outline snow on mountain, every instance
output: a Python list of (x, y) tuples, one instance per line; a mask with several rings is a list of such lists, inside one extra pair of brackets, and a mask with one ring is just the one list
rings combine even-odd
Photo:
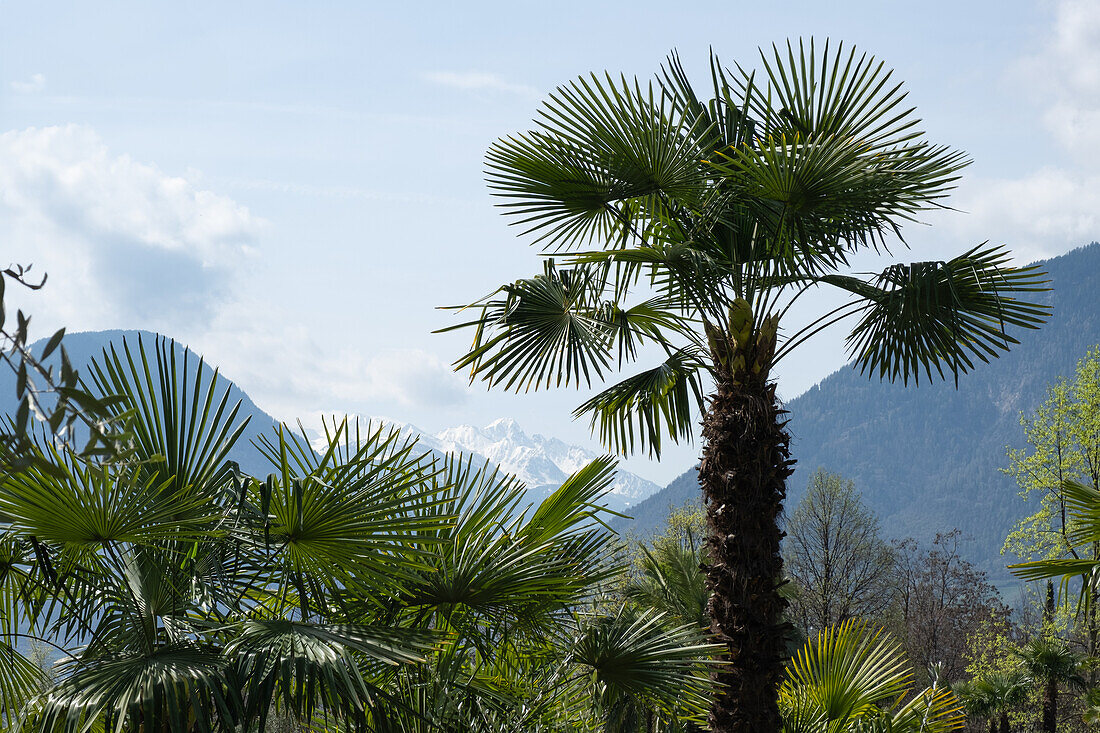
[[(538, 495), (547, 494), (565, 481), (568, 476), (601, 455), (590, 450), (537, 434), (528, 436), (512, 418), (500, 418), (483, 427), (463, 425), (446, 429), (434, 434), (429, 434), (413, 425), (385, 418), (375, 418), (411, 437), (420, 436), (419, 445), (442, 452), (461, 452), (475, 455), (499, 465), (503, 471), (514, 474)], [(629, 472), (618, 470), (607, 499), (611, 509), (624, 509), (660, 490), (660, 486)]]

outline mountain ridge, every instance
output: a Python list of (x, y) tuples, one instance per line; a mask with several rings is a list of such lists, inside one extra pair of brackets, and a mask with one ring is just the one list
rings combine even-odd
[[(387, 425), (398, 428), (409, 437), (419, 436), (420, 445), (442, 453), (461, 452), (473, 455), (498, 465), (507, 473), (517, 476), (537, 496), (549, 493), (573, 473), (603, 454), (536, 433), (528, 436), (513, 418), (499, 418), (484, 426), (460, 425), (429, 433), (412, 424), (390, 419), (375, 417)], [(605, 499), (611, 509), (622, 511), (662, 488), (658, 485), (630, 472), (619, 469)]]

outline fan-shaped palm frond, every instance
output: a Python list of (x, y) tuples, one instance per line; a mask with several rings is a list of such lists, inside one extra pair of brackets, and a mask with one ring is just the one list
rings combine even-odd
[(784, 730), (793, 733), (825, 731), (839, 733), (862, 730), (864, 725), (882, 725), (882, 730), (922, 732), (947, 731), (961, 729), (963, 721), (959, 703), (947, 688), (933, 686), (901, 705), (912, 683), (912, 677), (899, 645), (881, 632), (873, 632), (865, 624), (849, 621), (839, 626), (824, 630), (801, 649), (788, 667), (788, 674), (780, 689), (780, 706), (784, 716)]
[(852, 291), (862, 299), (860, 320), (848, 339), (849, 348), (859, 368), (886, 378), (919, 381), (921, 370), (930, 379), (934, 370), (941, 379), (948, 375), (958, 376), (973, 369), (976, 361), (987, 362), (1019, 341), (1007, 333), (1007, 327), (1035, 328), (1042, 323), (1049, 309), (1017, 299), (1018, 295), (1046, 290), (1044, 276), (1035, 267), (1015, 268), (1008, 266), (1008, 253), (1001, 247), (978, 247), (948, 262), (928, 262), (891, 266), (870, 283), (843, 276), (825, 277), (824, 281)]
[(627, 701), (654, 706), (665, 716), (675, 719), (700, 720), (708, 706), (713, 686), (708, 667), (713, 664), (719, 645), (700, 643), (697, 625), (670, 625), (663, 613), (649, 610), (638, 613), (623, 607), (614, 615), (582, 620), (578, 636), (571, 646), (571, 657), (590, 678), (601, 706), (609, 710), (622, 706)]
[(675, 442), (691, 439), (694, 426), (691, 408), (703, 398), (698, 373), (705, 363), (702, 351), (694, 347), (687, 347), (672, 354), (657, 367), (631, 376), (597, 394), (574, 411), (576, 418), (590, 413), (593, 432), (597, 429), (601, 442), (622, 454), (633, 453), (636, 442), (655, 456), (660, 456), (663, 434)]
[(101, 395), (120, 397), (111, 409), (119, 413), (134, 410), (135, 416), (131, 427), (141, 460), (139, 464), (146, 473), (159, 475), (180, 485), (196, 488), (218, 483), (228, 475), (227, 456), (247, 425), (249, 419), (237, 420), (240, 403), (231, 404), (228, 387), (219, 389), (217, 370), (209, 376), (202, 358), (196, 362), (188, 349), (179, 357), (175, 342), (159, 336), (148, 350), (141, 336), (134, 351), (124, 337), (121, 354), (112, 343), (89, 367), (89, 379)]

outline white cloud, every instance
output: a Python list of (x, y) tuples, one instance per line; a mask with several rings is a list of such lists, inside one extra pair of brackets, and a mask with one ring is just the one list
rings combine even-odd
[(295, 391), (319, 394), (327, 392), (350, 402), (391, 407), (449, 407), (463, 402), (467, 396), (467, 389), (462, 379), (452, 371), (451, 367), (437, 356), (421, 349), (387, 349), (371, 356), (364, 356), (351, 350), (326, 355), (318, 367), (310, 371), (297, 372)]
[(1017, 179), (969, 180), (952, 203), (966, 214), (950, 216), (943, 226), (967, 242), (973, 244), (989, 239), (992, 243), (1008, 243), (1017, 261), (1025, 262), (1053, 256), (1100, 238), (1100, 175), (1086, 174), (1049, 167)]
[(231, 270), (248, 260), (263, 222), (234, 200), (200, 188), (186, 178), (166, 174), (154, 166), (112, 153), (94, 131), (86, 127), (70, 125), (9, 131), (0, 135), (0, 224), (5, 232), (5, 253), (12, 262), (34, 262), (37, 270), (51, 274), (50, 285), (35, 302), (36, 311), (76, 328), (100, 328), (124, 325), (170, 328), (181, 323), (209, 320), (218, 301), (226, 296)]
[(1046, 165), (1011, 178), (989, 179), (966, 177), (950, 204), (968, 215), (951, 217), (943, 225), (972, 244), (987, 240), (1009, 244), (1018, 262), (1053, 256), (1100, 238), (1100, 46), (1100, 4), (1092, 0), (1062, 0), (1052, 5), (1051, 21), (1033, 53), (1028, 54), (1007, 70), (1019, 99), (1031, 103), (1030, 109), (1054, 143)]
[(211, 327), (191, 337), (190, 343), (212, 357), (224, 370), (225, 374), (247, 389), (266, 411), (284, 420), (304, 419), (312, 426), (323, 414), (355, 411), (407, 415), (429, 410), (449, 409), (465, 403), (471, 390), (463, 379), (439, 356), (418, 348), (384, 349), (370, 355), (354, 349), (334, 349), (330, 343), (319, 343), (316, 329), (295, 323), (272, 304), (238, 302), (224, 309)]
[(1100, 165), (1100, 50), (1100, 4), (1090, 0), (1064, 0), (1055, 6), (1054, 22), (1039, 52), (1023, 59), (1019, 76), (1032, 88), (1039, 101), (1047, 108), (1041, 120), (1057, 141), (1083, 165)]
[(18, 80), (10, 82), (10, 86), (15, 92), (23, 94), (29, 94), (41, 91), (45, 88), (46, 80), (45, 76), (40, 73), (34, 73), (27, 82)]
[(537, 98), (541, 97), (540, 91), (531, 86), (507, 81), (498, 74), (481, 72), (438, 71), (424, 73), (422, 77), (433, 83), (464, 91), (495, 92)]
[(3, 263), (34, 263), (33, 274), (49, 273), (48, 287), (33, 294), (12, 288), (13, 306), (25, 307), (34, 317), (36, 336), (63, 325), (73, 331), (141, 327), (171, 335), (203, 354), (256, 398), (265, 409), (282, 418), (310, 417), (324, 410), (342, 412), (357, 408), (400, 414), (410, 409), (449, 408), (464, 402), (468, 391), (464, 381), (440, 357), (420, 349), (389, 349), (367, 354), (321, 342), (317, 330), (304, 322), (292, 299), (277, 297), (241, 273), (256, 269), (255, 245), (266, 224), (240, 203), (201, 187), (197, 171), (178, 177), (124, 154), (113, 154), (91, 128), (74, 125), (0, 133), (0, 230), (4, 231)]

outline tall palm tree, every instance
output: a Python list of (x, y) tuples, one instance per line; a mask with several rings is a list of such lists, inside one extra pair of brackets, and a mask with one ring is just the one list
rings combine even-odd
[[(660, 452), (663, 441), (690, 438), (697, 409), (703, 416), (703, 456), (698, 470), (707, 509), (709, 614), (713, 633), (727, 648), (728, 664), (716, 675), (722, 686), (708, 717), (712, 731), (777, 731), (777, 694), (784, 658), (779, 517), (792, 464), (784, 414), (771, 376), (776, 365), (814, 333), (847, 317), (855, 320), (847, 345), (858, 369), (888, 379), (955, 378), (1010, 347), (1009, 327), (1037, 327), (1046, 310), (1016, 297), (1045, 288), (1041, 272), (1012, 266), (1003, 247), (980, 245), (951, 260), (891, 265), (876, 275), (849, 273), (852, 256), (863, 251), (887, 252), (887, 238), (925, 210), (939, 208), (967, 161), (962, 153), (924, 141), (905, 95), (881, 62), (842, 47), (817, 49), (812, 42), (761, 53), (763, 74), (727, 70), (711, 57), (712, 95), (700, 98), (675, 55), (652, 83), (608, 75), (581, 78), (552, 92), (530, 131), (498, 140), (487, 153), (488, 182), (504, 209), (551, 256), (540, 275), (514, 281), (467, 307), (477, 315), (448, 329), (473, 328), (473, 344), (455, 366), (493, 385), (515, 390), (588, 385), (641, 358), (658, 363), (604, 389), (577, 409), (613, 450)], [(848, 295), (846, 303), (794, 328), (790, 308), (801, 296), (825, 285)]]
[(1087, 685), (1082, 673), (1082, 657), (1071, 650), (1066, 643), (1058, 639), (1046, 637), (1035, 637), (1028, 640), (1018, 652), (1022, 668), (1034, 684), (1042, 686), (1043, 691), (1042, 704), (1042, 725), (1041, 730), (1045, 733), (1053, 733), (1057, 730), (1058, 710), (1058, 697), (1060, 685), (1069, 685), (1078, 689), (1084, 689)]

